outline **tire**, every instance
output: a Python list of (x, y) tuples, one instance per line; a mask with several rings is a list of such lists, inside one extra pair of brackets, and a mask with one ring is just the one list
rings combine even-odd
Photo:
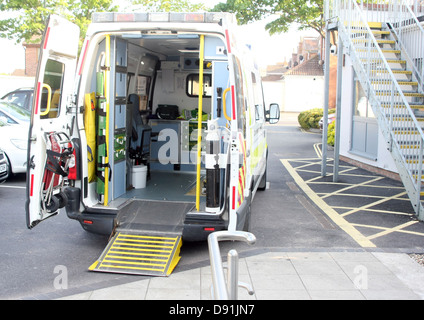
[(247, 206), (248, 206), (247, 210), (244, 224), (243, 229), (243, 231), (249, 232), (250, 231), (251, 217), (251, 201), (252, 200), (248, 199), (248, 203)]
[(266, 166), (265, 171), (259, 184), (258, 189), (258, 190), (262, 191), (266, 190), (267, 178), (267, 168)]
[(57, 195), (52, 195), (50, 203), (47, 203), (46, 206), (46, 210), (50, 213), (52, 213), (58, 210), (59, 210), (60, 206), (60, 201), (58, 197), (55, 196)]

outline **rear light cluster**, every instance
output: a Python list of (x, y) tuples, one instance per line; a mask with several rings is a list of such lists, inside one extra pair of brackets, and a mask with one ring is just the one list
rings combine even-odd
[(224, 18), (227, 20), (232, 20), (232, 15), (227, 13), (158, 13), (124, 13), (104, 12), (99, 13), (93, 13), (92, 18), (92, 22), (96, 23), (105, 22), (190, 22), (197, 23), (201, 22), (210, 23), (219, 23)]
[(76, 151), (74, 147), (72, 156), (70, 157), (69, 164), (69, 168), (68, 179), (72, 180), (76, 180), (77, 178), (77, 173), (76, 156)]

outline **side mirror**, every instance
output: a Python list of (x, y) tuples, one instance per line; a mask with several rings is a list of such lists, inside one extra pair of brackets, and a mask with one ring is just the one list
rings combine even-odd
[(269, 105), (271, 106), (267, 112), (266, 121), (268, 121), (270, 124), (274, 124), (278, 122), (280, 118), (280, 111), (279, 106), (277, 103), (273, 103)]

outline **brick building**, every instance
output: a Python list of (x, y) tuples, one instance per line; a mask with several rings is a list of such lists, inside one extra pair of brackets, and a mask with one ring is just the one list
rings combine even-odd
[(25, 70), (24, 74), (25, 76), (34, 77), (36, 74), (37, 68), (40, 49), (40, 44), (38, 43), (24, 43), (23, 45), (25, 48)]

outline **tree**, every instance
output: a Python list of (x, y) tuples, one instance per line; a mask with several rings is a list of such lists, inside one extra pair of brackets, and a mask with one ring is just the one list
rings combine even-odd
[(236, 14), (238, 21), (242, 24), (263, 19), (272, 16), (276, 18), (266, 25), (266, 29), (272, 34), (287, 32), (290, 26), (295, 23), (299, 25), (299, 30), (311, 28), (317, 31), (321, 35), (325, 37), (323, 21), (323, 0), (227, 0), (227, 3), (220, 3), (213, 8), (212, 11), (218, 11), (231, 12)]
[[(0, 19), (0, 37), (13, 40), (17, 43), (25, 42), (30, 43), (39, 43), (45, 28), (45, 23), (48, 16), (53, 13), (60, 15), (79, 26), (81, 31), (81, 41), (84, 39), (89, 22), (90, 24), (92, 12), (116, 12), (119, 8), (113, 4), (114, 0), (2, 0), (0, 7), (1, 16), (8, 16), (4, 19)], [(174, 11), (177, 12), (207, 10), (203, 4), (193, 4), (186, 0), (129, 0), (130, 10), (136, 10), (141, 8), (144, 11), (151, 12), (155, 11), (164, 12)]]
[(8, 18), (0, 20), (0, 37), (13, 40), (17, 43), (25, 42), (32, 43), (39, 43), (45, 28), (45, 22), (48, 16), (53, 13), (60, 15), (77, 24), (81, 30), (81, 37), (84, 38), (88, 24), (91, 19), (91, 13), (98, 11), (116, 11), (117, 7), (113, 5), (113, 0), (3, 0), (0, 5), (0, 9), (4, 17), (6, 14)]

